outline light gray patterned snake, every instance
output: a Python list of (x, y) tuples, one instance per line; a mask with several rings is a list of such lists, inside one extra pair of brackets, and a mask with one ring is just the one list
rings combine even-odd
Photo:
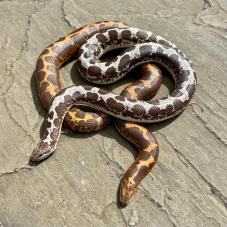
[[(47, 158), (53, 153), (56, 147), (65, 115), (72, 106), (78, 105), (86, 105), (119, 119), (126, 121), (145, 123), (159, 122), (173, 117), (182, 112), (191, 99), (195, 91), (196, 83), (196, 77), (190, 61), (176, 46), (163, 38), (151, 32), (129, 27), (127, 28), (115, 28), (91, 36), (79, 49), (77, 65), (80, 72), (85, 79), (93, 83), (100, 84), (109, 84), (115, 82), (125, 76), (130, 70), (139, 65), (150, 62), (157, 63), (167, 69), (171, 74), (175, 82), (175, 88), (171, 94), (158, 100), (144, 101), (132, 99), (124, 96), (114, 94), (114, 93), (90, 85), (76, 86), (72, 86), (64, 89), (56, 95), (50, 107), (48, 115), (46, 128), (44, 136), (33, 151), (30, 161), (37, 162)], [(98, 58), (110, 50), (123, 47), (129, 47), (110, 62), (101, 62)], [(150, 165), (145, 159), (143, 165)]]

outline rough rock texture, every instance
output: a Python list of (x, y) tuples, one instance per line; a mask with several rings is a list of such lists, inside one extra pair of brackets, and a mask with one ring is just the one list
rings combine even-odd
[[(60, 0), (38, 1), (0, 0), (0, 25), (1, 29), (0, 42), (0, 100), (0, 221), (0, 227), (55, 226), (147, 226), (222, 227), (227, 226), (227, 90), (227, 57), (227, 0), (154, 0), (150, 1), (138, 0), (113, 1), (109, 0)], [(135, 148), (126, 141), (110, 126), (98, 133), (82, 134), (65, 133), (61, 135), (57, 151), (51, 158), (34, 168), (28, 168), (26, 164), (33, 148), (38, 141), (43, 127), (41, 127), (45, 113), (38, 100), (33, 73), (37, 57), (43, 48), (61, 36), (86, 23), (104, 19), (117, 19), (122, 20), (133, 26), (153, 31), (173, 42), (189, 56), (193, 62), (198, 76), (198, 87), (194, 98), (183, 114), (173, 120), (149, 126), (154, 133), (160, 145), (160, 154), (158, 163), (141, 184), (137, 193), (125, 209), (118, 209), (116, 202), (116, 194), (121, 177), (134, 158)], [(81, 80), (70, 63), (61, 70), (65, 86), (75, 83), (79, 84)], [(116, 92), (120, 92), (128, 79), (110, 87)], [(167, 89), (163, 86), (159, 95), (165, 94)]]

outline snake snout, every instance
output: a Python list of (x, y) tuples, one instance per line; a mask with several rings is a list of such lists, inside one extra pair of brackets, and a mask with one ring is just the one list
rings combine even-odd
[(119, 202), (122, 207), (124, 207), (128, 205), (130, 199), (136, 191), (136, 185), (132, 184), (125, 179), (123, 179), (121, 185), (120, 185)]
[(33, 151), (31, 156), (29, 160), (29, 164), (34, 165), (35, 165), (42, 161), (50, 156), (53, 152), (52, 150), (54, 150), (49, 146), (50, 145), (44, 142), (42, 140), (36, 147)]

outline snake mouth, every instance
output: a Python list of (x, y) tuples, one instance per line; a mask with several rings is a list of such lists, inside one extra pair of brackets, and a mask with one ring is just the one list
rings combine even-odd
[(122, 186), (120, 185), (118, 193), (118, 202), (119, 208), (125, 208), (128, 204), (129, 200), (127, 199), (126, 198), (123, 194), (122, 190)]
[(43, 154), (39, 154), (38, 158), (37, 155), (33, 157), (34, 156), (31, 156), (28, 162), (28, 165), (32, 166), (36, 166), (38, 165), (51, 156), (52, 156), (53, 152), (51, 153), (47, 154), (49, 155), (44, 156)]
[(122, 198), (123, 197), (119, 198), (119, 205), (123, 208), (124, 208), (128, 205), (129, 201), (124, 199)]
[(131, 188), (125, 187), (122, 185), (120, 185), (119, 196), (119, 202), (120, 206), (124, 208), (125, 207), (127, 206), (131, 198), (134, 194), (136, 192), (136, 188), (134, 187)]
[(36, 166), (40, 163), (36, 162), (35, 162), (31, 159), (29, 159), (28, 164), (30, 166)]

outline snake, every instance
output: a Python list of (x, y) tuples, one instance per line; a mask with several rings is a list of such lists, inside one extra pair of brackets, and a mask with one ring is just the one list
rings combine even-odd
[[(59, 69), (66, 61), (74, 56), (79, 48), (84, 42), (86, 40), (94, 34), (115, 27), (122, 28), (129, 27), (125, 23), (117, 21), (101, 21), (83, 26), (55, 41), (42, 51), (37, 61), (36, 68), (37, 87), (41, 102), (45, 108), (49, 108), (50, 105), (54, 97), (62, 88), (59, 78), (60, 74)], [(133, 124), (129, 122), (123, 122), (115, 120), (115, 125), (119, 132), (126, 138), (135, 144), (139, 150), (140, 158), (149, 153), (151, 159), (156, 161), (158, 156), (158, 149), (157, 142), (152, 134), (147, 129), (140, 125)], [(72, 130), (82, 132), (97, 131), (109, 124), (110, 119), (108, 115), (101, 112), (96, 113), (86, 112), (74, 107), (68, 111), (64, 119), (64, 124)], [(142, 99), (154, 96), (161, 84), (161, 73), (154, 65), (148, 64), (141, 67), (142, 72), (139, 73), (142, 75), (140, 80), (127, 87), (121, 94), (131, 98)], [(120, 204), (125, 206), (131, 197), (135, 192), (138, 184), (148, 173), (152, 166), (145, 171), (140, 166), (138, 161), (136, 160), (125, 174), (121, 181), (119, 199)], [(138, 169), (137, 174), (135, 174), (129, 178), (134, 169)], [(154, 146), (150, 145), (154, 143), (156, 144)], [(140, 141), (136, 140), (140, 137)], [(141, 176), (138, 179), (137, 175)]]
[[(36, 162), (44, 159), (50, 156), (55, 151), (63, 121), (68, 111), (75, 105), (86, 105), (119, 119), (126, 121), (144, 123), (150, 123), (162, 121), (173, 117), (182, 112), (191, 99), (195, 91), (196, 83), (196, 76), (190, 60), (176, 46), (160, 36), (148, 31), (130, 27), (121, 28), (117, 27), (105, 30), (90, 36), (79, 49), (77, 55), (78, 59), (76, 64), (80, 72), (85, 79), (93, 83), (102, 84), (110, 84), (124, 77), (130, 70), (139, 65), (150, 62), (156, 63), (166, 68), (172, 76), (175, 82), (175, 89), (166, 97), (160, 99), (144, 101), (121, 95), (117, 95), (109, 91), (96, 87), (88, 85), (72, 86), (56, 92), (48, 113), (46, 128), (44, 136), (33, 151), (30, 160)], [(123, 178), (126, 182), (132, 185), (132, 190), (127, 189), (128, 198), (134, 193), (135, 188), (146, 173), (146, 169), (150, 169), (156, 161), (153, 155), (146, 155), (140, 158), (140, 154), (145, 153), (141, 151), (134, 165), (133, 171), (129, 169), (126, 173)], [(129, 47), (118, 56), (110, 62), (102, 62), (99, 60), (102, 55), (111, 50), (122, 47)], [(157, 144), (151, 136), (151, 150), (158, 150), (157, 149)], [(131, 123), (138, 131), (143, 132), (144, 138), (148, 135), (135, 123)], [(123, 126), (119, 123), (120, 131), (127, 131), (127, 123)], [(43, 62), (39, 61), (37, 64), (40, 68), (45, 67)], [(139, 144), (141, 139), (134, 140), (135, 144)], [(121, 190), (122, 195), (126, 187), (124, 186)], [(127, 203), (127, 199), (122, 199), (123, 203)], [(56, 67), (49, 67), (56, 72)], [(137, 174), (142, 171), (145, 174)], [(122, 185), (126, 185), (122, 179)], [(156, 151), (156, 157), (158, 152)]]

